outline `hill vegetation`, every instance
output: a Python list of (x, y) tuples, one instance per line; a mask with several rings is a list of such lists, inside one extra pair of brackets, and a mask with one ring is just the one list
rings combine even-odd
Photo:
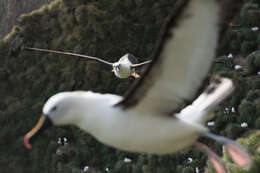
[(0, 26), (1, 24), (0, 31), (0, 39), (2, 39), (12, 28), (16, 23), (17, 25), (17, 18), (23, 13), (27, 13), (40, 7), (44, 4), (51, 2), (51, 0), (22, 0), (24, 1), (15, 0), (9, 1), (11, 0), (1, 0), (0, 3)]
[[(163, 0), (159, 1), (151, 0), (98, 0), (54, 0), (49, 4), (29, 13), (21, 15), (18, 20), (19, 22), (5, 38), (0, 41), (0, 142), (0, 173), (8, 173), (34, 172), (45, 173), (80, 173), (84, 172), (97, 173), (105, 172), (118, 173), (193, 173), (197, 170), (213, 172), (210, 164), (206, 164), (207, 158), (205, 154), (195, 149), (190, 148), (172, 155), (160, 156), (128, 153), (119, 151), (101, 144), (90, 136), (75, 127), (57, 127), (49, 129), (35, 144), (29, 152), (23, 145), (23, 135), (33, 127), (40, 115), (43, 104), (50, 96), (61, 91), (84, 90), (91, 90), (96, 92), (122, 94), (133, 81), (133, 79), (118, 79), (104, 66), (98, 63), (89, 61), (85, 62), (73, 57), (62, 56), (25, 51), (21, 50), (21, 46), (27, 46), (80, 53), (100, 57), (108, 61), (115, 61), (127, 52), (132, 53), (142, 61), (150, 59), (154, 50), (156, 41), (162, 24), (173, 8), (175, 0)], [(214, 119), (210, 122), (209, 127), (214, 133), (226, 136), (233, 139), (240, 138), (239, 142), (248, 149), (254, 160), (254, 164), (251, 169), (236, 168), (224, 152), (222, 161), (231, 172), (240, 173), (246, 172), (255, 173), (260, 172), (260, 76), (260, 0), (249, 0), (244, 7), (239, 17), (231, 26), (226, 36), (226, 40), (216, 59), (213, 73), (232, 78), (236, 87), (232, 97), (216, 110)], [(218, 154), (222, 154), (222, 145), (204, 139), (200, 139), (210, 145)], [(1, 10), (0, 15), (4, 15)]]

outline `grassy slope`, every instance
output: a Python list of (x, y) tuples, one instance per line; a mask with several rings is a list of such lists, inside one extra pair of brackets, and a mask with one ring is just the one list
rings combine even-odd
[[(180, 153), (161, 157), (156, 156), (125, 153), (105, 146), (97, 142), (91, 137), (73, 127), (51, 128), (35, 144), (31, 151), (26, 150), (22, 144), (23, 135), (33, 126), (39, 117), (43, 105), (47, 98), (58, 92), (68, 90), (91, 90), (99, 92), (123, 93), (132, 80), (119, 80), (113, 76), (110, 70), (95, 62), (83, 62), (73, 58), (55, 55), (29, 52), (18, 50), (21, 45), (82, 53), (100, 57), (113, 62), (128, 51), (143, 60), (149, 59), (152, 54), (161, 24), (172, 8), (171, 0), (158, 1), (138, 0), (89, 1), (81, 0), (57, 0), (38, 10), (20, 17), (20, 22), (4, 40), (0, 41), (0, 123), (1, 127), (0, 138), (0, 172), (82, 172), (85, 165), (90, 166), (90, 172), (104, 172), (107, 167), (113, 172), (135, 173), (140, 172), (156, 172), (160, 173), (177, 172), (194, 172), (195, 168), (203, 169), (206, 159), (204, 154), (196, 150), (188, 149)], [(252, 0), (244, 9), (241, 14), (240, 20), (233, 25), (227, 35), (226, 45), (217, 59), (220, 63), (215, 65), (215, 73), (233, 78), (237, 87), (232, 98), (216, 111), (215, 126), (210, 128), (213, 132), (233, 138), (248, 136), (254, 130), (260, 128), (260, 102), (259, 98), (260, 80), (257, 74), (260, 68), (260, 52), (252, 53), (258, 49), (260, 44), (260, 30), (252, 31), (252, 27), (260, 26), (260, 1)], [(68, 138), (68, 144), (64, 146), (56, 143), (59, 137), (64, 137)], [(260, 151), (248, 149), (258, 159)], [(221, 146), (217, 144), (211, 144), (220, 154)], [(125, 157), (131, 158), (133, 162), (127, 164), (123, 162)], [(255, 137), (250, 143), (260, 143), (259, 137)], [(243, 68), (239, 70), (234, 70), (235, 64), (240, 64)], [(246, 121), (249, 127), (243, 128), (239, 125)], [(229, 60), (226, 56), (231, 53), (235, 56)], [(187, 158), (192, 157), (194, 162), (188, 163)], [(254, 167), (250, 172), (256, 172), (260, 169)], [(230, 111), (233, 106), (236, 112)]]
[(22, 0), (24, 1), (15, 0), (9, 1), (11, 0), (1, 0), (0, 3), (0, 26), (1, 24), (0, 31), (0, 39), (1, 39), (12, 29), (13, 25), (17, 24), (17, 18), (23, 13), (27, 13), (42, 6), (44, 4), (46, 4), (52, 0)]

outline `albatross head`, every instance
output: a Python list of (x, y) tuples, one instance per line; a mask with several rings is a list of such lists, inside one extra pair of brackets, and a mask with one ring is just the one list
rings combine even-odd
[(81, 100), (82, 96), (80, 93), (72, 92), (63, 92), (55, 95), (50, 98), (49, 99), (45, 104), (43, 108), (43, 115), (49, 117), (52, 122), (55, 125), (61, 125), (74, 124), (81, 120), (79, 120), (79, 117), (80, 111), (83, 105)]
[(48, 127), (52, 125), (60, 125), (75, 124), (80, 121), (80, 110), (82, 105), (80, 97), (80, 95), (75, 93), (69, 92), (65, 92), (54, 95), (50, 98), (49, 99), (45, 104), (43, 108), (43, 113), (35, 127), (25, 135), (24, 140), (24, 144), (27, 148), (31, 148), (31, 144), (35, 139), (38, 136)]
[(111, 70), (115, 73), (120, 73), (121, 66), (120, 62), (117, 62), (113, 63), (112, 67), (113, 65), (113, 70)]

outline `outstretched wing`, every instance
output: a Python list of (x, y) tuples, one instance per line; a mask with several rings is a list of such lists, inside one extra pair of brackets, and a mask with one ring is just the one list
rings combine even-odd
[(156, 49), (152, 61), (140, 79), (127, 92), (124, 99), (116, 105), (125, 109), (133, 107), (140, 111), (162, 112), (167, 113), (177, 110), (193, 100), (197, 95), (210, 69), (213, 59), (216, 54), (216, 50), (223, 34), (227, 28), (233, 17), (239, 10), (243, 4), (243, 0), (179, 0), (175, 5), (174, 12), (172, 16), (168, 18), (164, 26)]
[(119, 62), (125, 61), (127, 58), (128, 62), (129, 60), (131, 64), (131, 68), (134, 68), (142, 66), (150, 63), (152, 61), (150, 60), (139, 63), (138, 62), (137, 58), (133, 55), (129, 53), (126, 54), (122, 57), (120, 58)]
[(112, 66), (113, 64), (113, 63), (108, 62), (99, 58), (85, 55), (78, 54), (74, 53), (66, 52), (51, 50), (45, 49), (35, 48), (27, 47), (23, 47), (23, 49), (27, 50), (31, 50), (35, 51), (44, 52), (53, 53), (63, 55), (74, 56), (82, 58), (84, 60), (92, 60), (103, 63), (107, 65)]
[(145, 61), (141, 63), (133, 64), (130, 66), (133, 68), (139, 67), (147, 64), (151, 63), (151, 60), (147, 60), (149, 61)]

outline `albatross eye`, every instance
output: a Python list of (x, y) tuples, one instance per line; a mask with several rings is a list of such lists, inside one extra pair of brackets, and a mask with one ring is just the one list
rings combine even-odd
[(53, 111), (57, 110), (57, 106), (55, 106), (49, 111), (51, 112), (55, 112)]

